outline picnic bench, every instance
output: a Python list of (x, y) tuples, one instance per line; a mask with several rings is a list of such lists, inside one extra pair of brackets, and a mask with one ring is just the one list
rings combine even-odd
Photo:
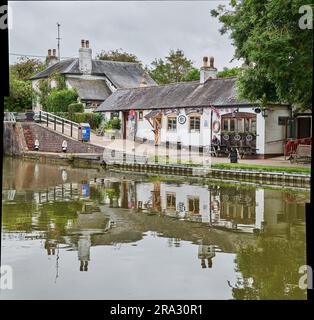
[(306, 163), (311, 162), (311, 145), (307, 145), (299, 144), (296, 149), (295, 153), (291, 153), (290, 156), (290, 162), (302, 162)]

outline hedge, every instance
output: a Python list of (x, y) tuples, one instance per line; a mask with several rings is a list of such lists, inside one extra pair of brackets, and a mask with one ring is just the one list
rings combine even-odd
[(69, 104), (75, 103), (77, 101), (78, 95), (77, 91), (73, 89), (67, 89), (59, 90), (53, 89), (52, 94), (48, 95), (44, 102), (43, 106), (45, 111), (52, 112), (67, 112)]
[(67, 112), (55, 112), (54, 114), (60, 117), (61, 117), (65, 118), (74, 122), (81, 123), (89, 123), (91, 128), (93, 129), (97, 129), (100, 125), (102, 120), (102, 115), (99, 113), (86, 113), (88, 112), (80, 113), (75, 113), (71, 114)]
[(68, 108), (68, 112), (71, 114), (76, 113), (80, 113), (84, 112), (84, 105), (81, 103), (73, 103), (69, 104)]

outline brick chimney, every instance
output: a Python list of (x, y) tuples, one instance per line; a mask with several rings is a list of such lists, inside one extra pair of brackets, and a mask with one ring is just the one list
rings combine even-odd
[(79, 50), (79, 67), (80, 71), (84, 74), (91, 74), (92, 70), (92, 50), (93, 49), (89, 48), (89, 40), (81, 40), (81, 47)]
[[(214, 57), (210, 57), (209, 59), (205, 56), (204, 58), (203, 56), (203, 65), (200, 70), (200, 83), (202, 84), (207, 81), (205, 80), (216, 78), (217, 68), (214, 67)], [(209, 60), (209, 64), (208, 61), (208, 59)]]
[(59, 62), (58, 57), (56, 55), (56, 49), (48, 49), (48, 54), (46, 58), (46, 62), (48, 67), (52, 66), (53, 65), (58, 62)]

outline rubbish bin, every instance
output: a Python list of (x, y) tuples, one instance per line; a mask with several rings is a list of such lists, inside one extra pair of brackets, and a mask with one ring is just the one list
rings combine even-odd
[(238, 154), (236, 149), (234, 148), (232, 148), (230, 152), (229, 158), (230, 156), (230, 162), (233, 163), (237, 163), (238, 161)]
[(80, 123), (78, 129), (78, 139), (79, 141), (88, 142), (90, 141), (90, 125), (87, 123)]

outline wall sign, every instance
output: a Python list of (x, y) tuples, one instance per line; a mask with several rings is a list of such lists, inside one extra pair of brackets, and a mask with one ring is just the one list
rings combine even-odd
[(185, 124), (186, 120), (186, 116), (182, 115), (178, 116), (178, 123), (182, 125)]

